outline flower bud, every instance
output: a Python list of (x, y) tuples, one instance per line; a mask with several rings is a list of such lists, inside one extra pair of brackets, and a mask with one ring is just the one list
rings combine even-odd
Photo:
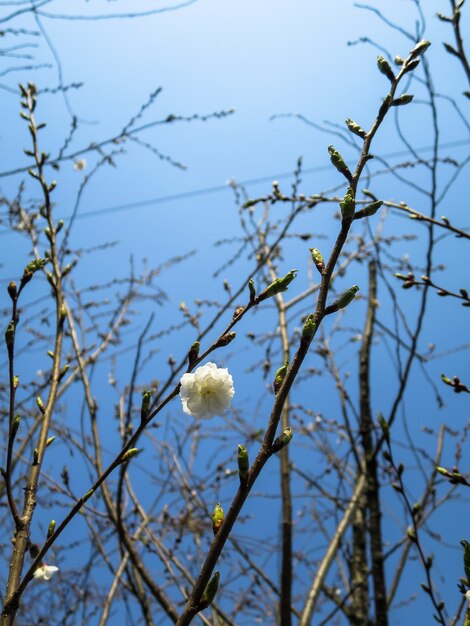
[(216, 571), (207, 585), (204, 591), (198, 606), (198, 611), (203, 610), (211, 604), (214, 599), (218, 589), (219, 581), (220, 576), (218, 571)]
[(38, 448), (35, 448), (33, 452), (33, 466), (37, 466), (39, 462), (39, 452)]
[(94, 490), (93, 488), (86, 492), (82, 498), (83, 503), (87, 502), (92, 496), (94, 494)]
[(220, 504), (221, 503), (217, 503), (214, 509), (212, 517), (212, 525), (214, 536), (216, 535), (222, 524), (224, 520), (225, 516), (224, 511)]
[(438, 473), (447, 478), (451, 478), (452, 477), (452, 473), (448, 471), (448, 470), (444, 468), (439, 466), (435, 466), (435, 469)]
[(279, 278), (275, 280), (258, 296), (257, 301), (260, 302), (281, 292), (287, 291), (288, 286), (295, 278), (298, 270), (294, 269), (288, 272), (283, 278)]
[(55, 440), (55, 436), (53, 436), (49, 437), (46, 441), (46, 447), (49, 447)]
[(325, 265), (323, 257), (319, 249), (315, 248), (310, 248), (311, 257), (318, 271), (321, 273), (325, 270)]
[(248, 476), (249, 468), (249, 460), (248, 453), (246, 449), (243, 445), (239, 444), (238, 447), (238, 452), (237, 456), (239, 476), (240, 480), (240, 483), (245, 484)]
[(17, 286), (15, 282), (13, 281), (11, 281), (8, 286), (7, 289), (9, 295), (12, 301), (15, 301), (17, 298)]
[(279, 437), (277, 437), (273, 444), (271, 449), (272, 453), (276, 453), (289, 444), (293, 436), (292, 428), (287, 427)]
[(336, 169), (346, 177), (349, 182), (352, 178), (352, 175), (349, 169), (340, 153), (335, 149), (333, 145), (328, 146), (328, 150), (332, 164), (334, 165)]
[(275, 395), (276, 394), (277, 394), (281, 387), (287, 373), (288, 369), (288, 361), (286, 361), (283, 366), (282, 366), (277, 370), (274, 381), (273, 386)]
[(396, 81), (395, 80), (395, 76), (391, 68), (391, 67), (387, 61), (383, 56), (378, 56), (377, 61), (378, 68), (380, 72), (386, 76), (392, 82)]
[(70, 365), (69, 364), (65, 364), (62, 368), (59, 374), (59, 382), (64, 378), (68, 371), (70, 367)]
[(35, 259), (28, 264), (23, 271), (23, 275), (21, 279), (20, 288), (24, 287), (31, 279), (36, 271), (40, 270), (44, 268), (48, 261), (47, 259)]

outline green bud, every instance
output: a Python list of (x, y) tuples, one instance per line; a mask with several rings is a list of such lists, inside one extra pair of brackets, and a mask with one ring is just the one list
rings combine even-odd
[(7, 347), (12, 347), (14, 343), (15, 333), (15, 322), (12, 320), (8, 325), (5, 334), (5, 340)]
[(246, 449), (243, 445), (239, 444), (238, 447), (238, 452), (237, 457), (239, 474), (240, 482), (245, 484), (248, 475), (249, 469), (249, 460), (248, 453)]
[(413, 59), (425, 53), (428, 48), (431, 44), (432, 43), (426, 40), (423, 40), (416, 44), (415, 48), (411, 51), (409, 56)]
[(38, 465), (39, 461), (39, 452), (38, 448), (35, 448), (33, 452), (33, 466), (34, 466)]
[(35, 259), (28, 264), (23, 271), (23, 275), (21, 279), (21, 288), (25, 285), (30, 281), (32, 277), (35, 272), (44, 268), (48, 261), (47, 259)]
[(209, 606), (214, 599), (218, 589), (219, 581), (220, 576), (218, 571), (216, 571), (207, 585), (204, 591), (198, 606), (199, 611), (203, 610)]
[(45, 412), (45, 408), (42, 400), (40, 396), (37, 396), (36, 401), (37, 406), (41, 412), (42, 413), (44, 414)]
[(256, 297), (256, 292), (254, 283), (253, 278), (250, 278), (248, 282), (249, 291), (250, 299), (250, 303), (252, 303), (255, 301)]
[(448, 471), (448, 470), (444, 468), (439, 466), (435, 466), (435, 469), (438, 473), (447, 478), (451, 478), (452, 477), (452, 473)]
[(47, 350), (47, 355), (52, 359), (54, 359), (54, 352), (49, 350), (48, 352)]
[(48, 528), (47, 535), (47, 539), (49, 539), (53, 534), (55, 530), (56, 525), (56, 521), (55, 520), (51, 520), (51, 521)]
[(197, 360), (199, 353), (200, 347), (200, 343), (199, 341), (195, 341), (191, 346), (191, 347), (188, 353), (188, 361), (190, 366), (192, 366)]
[(94, 493), (94, 489), (93, 488), (86, 492), (82, 498), (83, 503), (84, 503), (90, 499)]
[(389, 425), (387, 421), (382, 414), (379, 414), (378, 419), (379, 425), (382, 431), (384, 437), (386, 441), (389, 441), (390, 437)]
[(16, 415), (13, 420), (11, 430), (11, 435), (12, 439), (14, 439), (18, 430), (20, 423), (20, 416), (18, 415)]
[(343, 218), (353, 218), (355, 211), (355, 201), (354, 192), (351, 187), (349, 187), (345, 196), (342, 202), (340, 202), (341, 211)]
[(59, 382), (62, 380), (67, 373), (70, 367), (70, 365), (69, 364), (65, 364), (62, 368), (59, 374)]
[(393, 72), (391, 67), (387, 61), (383, 56), (378, 56), (377, 61), (378, 68), (380, 72), (386, 76), (392, 82), (396, 81), (395, 80), (395, 76)]
[(411, 542), (416, 543), (417, 541), (417, 537), (414, 528), (410, 527), (409, 527), (407, 531), (407, 534), (408, 538)]
[(450, 386), (454, 386), (453, 381), (444, 374), (441, 374), (441, 380), (446, 384)]
[(273, 444), (271, 449), (272, 453), (276, 453), (289, 444), (293, 436), (292, 428), (287, 427), (279, 437), (277, 437)]
[(294, 269), (289, 271), (283, 278), (279, 278), (273, 281), (257, 298), (258, 302), (260, 302), (279, 293), (287, 291), (288, 286), (295, 278), (298, 270)]
[(7, 289), (9, 295), (12, 301), (15, 301), (17, 298), (17, 286), (15, 282), (13, 281), (11, 281), (8, 286)]
[(406, 105), (412, 102), (414, 96), (410, 94), (402, 94), (399, 98), (392, 100), (391, 105), (392, 106), (399, 106)]
[(58, 234), (62, 229), (64, 225), (64, 220), (60, 219), (57, 224), (56, 229), (56, 234)]
[(283, 366), (282, 366), (277, 370), (273, 384), (274, 392), (276, 395), (280, 389), (285, 378), (288, 370), (288, 361), (286, 361)]
[(55, 436), (53, 436), (49, 437), (46, 441), (46, 447), (50, 446), (55, 440)]
[(365, 139), (367, 135), (366, 131), (359, 125), (351, 119), (347, 118), (345, 122), (350, 132), (362, 138), (363, 139)]
[(352, 175), (349, 169), (340, 153), (335, 149), (333, 145), (328, 146), (328, 150), (330, 157), (332, 163), (338, 171), (344, 175), (349, 181), (352, 179)]
[(226, 334), (225, 334), (216, 341), (215, 347), (222, 347), (226, 346), (234, 340), (236, 336), (236, 332), (231, 332)]
[(302, 332), (302, 339), (309, 340), (314, 336), (316, 329), (316, 318), (314, 314), (308, 315), (303, 327)]
[(141, 419), (142, 421), (146, 420), (148, 416), (152, 393), (150, 390), (144, 390), (142, 394), (141, 413)]
[(137, 448), (132, 448), (127, 451), (124, 454), (121, 460), (121, 464), (127, 462), (132, 458), (136, 456), (141, 453), (141, 450)]
[(370, 217), (374, 215), (380, 208), (383, 204), (383, 201), (377, 200), (364, 207), (364, 208), (356, 212), (354, 218), (359, 219), (365, 217)]
[(330, 314), (344, 308), (350, 304), (355, 297), (356, 293), (359, 291), (359, 287), (357, 285), (353, 285), (339, 296), (333, 303), (333, 304), (326, 307), (325, 312), (326, 314)]
[(214, 536), (216, 535), (222, 524), (224, 520), (225, 516), (224, 511), (220, 504), (221, 503), (217, 503), (214, 509), (212, 517), (212, 524)]
[(465, 540), (461, 540), (461, 544), (463, 548), (464, 569), (466, 578), (470, 585), (470, 544), (469, 542)]
[(310, 248), (311, 257), (318, 271), (321, 273), (324, 271), (325, 267), (324, 259), (319, 249), (315, 248)]

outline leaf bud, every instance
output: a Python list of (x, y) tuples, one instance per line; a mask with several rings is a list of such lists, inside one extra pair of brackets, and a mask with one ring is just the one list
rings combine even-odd
[(48, 527), (47, 535), (47, 539), (49, 539), (53, 534), (55, 530), (56, 525), (56, 521), (52, 519)]
[(145, 421), (147, 419), (149, 411), (151, 398), (153, 393), (149, 390), (144, 390), (142, 394), (141, 413), (141, 421)]
[(358, 124), (348, 117), (345, 121), (345, 122), (350, 132), (362, 138), (363, 139), (365, 139), (367, 135), (366, 131)]
[(272, 445), (271, 452), (276, 453), (289, 444), (292, 439), (293, 435), (292, 429), (290, 427), (286, 427), (280, 436), (276, 438)]
[(130, 448), (130, 449), (126, 451), (122, 457), (120, 462), (123, 463), (130, 461), (130, 459), (136, 456), (141, 453), (141, 450), (137, 448)]
[(333, 145), (328, 146), (328, 151), (330, 155), (330, 159), (335, 168), (346, 177), (349, 182), (352, 178), (352, 175), (349, 169), (340, 153), (335, 149)]
[(311, 257), (318, 271), (321, 273), (324, 271), (325, 267), (324, 259), (319, 249), (315, 248), (310, 248)]
[(340, 202), (341, 213), (343, 218), (353, 218), (355, 211), (355, 200), (353, 188), (349, 187), (345, 196), (342, 202)]
[(16, 415), (13, 420), (11, 428), (11, 435), (12, 439), (14, 439), (18, 430), (20, 423), (20, 416), (18, 415)]
[(45, 408), (42, 400), (40, 396), (37, 396), (36, 401), (37, 406), (43, 415), (45, 412)]
[(298, 270), (294, 269), (288, 272), (283, 278), (279, 278), (275, 280), (258, 296), (257, 301), (260, 302), (279, 293), (287, 291), (289, 285), (295, 278)]
[(53, 436), (49, 437), (46, 441), (46, 447), (49, 447), (55, 440), (55, 436)]
[(5, 340), (7, 347), (12, 347), (14, 343), (15, 333), (15, 323), (12, 319), (8, 325), (5, 334)]
[(365, 217), (370, 217), (374, 215), (380, 208), (383, 204), (383, 201), (377, 200), (367, 205), (362, 209), (356, 212), (354, 216), (355, 219), (359, 219)]
[(414, 96), (410, 94), (402, 94), (399, 98), (392, 100), (391, 105), (392, 106), (399, 106), (406, 105), (412, 102)]
[(82, 498), (83, 503), (87, 502), (92, 496), (94, 494), (94, 490), (92, 487), (90, 490), (86, 492)]
[(216, 535), (222, 524), (224, 520), (225, 516), (224, 511), (220, 503), (217, 503), (214, 509), (212, 517), (212, 525), (214, 536)]
[(38, 448), (35, 448), (33, 452), (33, 466), (37, 466), (39, 462), (39, 452)]
[(238, 451), (237, 456), (239, 476), (241, 484), (242, 483), (245, 485), (249, 470), (249, 461), (248, 452), (244, 446), (238, 443)]
[(191, 346), (189, 351), (188, 354), (188, 358), (189, 366), (192, 366), (197, 360), (199, 353), (200, 347), (200, 343), (199, 341), (195, 341)]
[(379, 425), (382, 431), (385, 441), (389, 442), (390, 438), (390, 431), (388, 422), (382, 414), (379, 414), (378, 419)]
[(325, 309), (325, 314), (330, 314), (344, 308), (350, 304), (355, 297), (356, 293), (359, 291), (359, 287), (356, 285), (354, 285), (348, 289), (341, 294), (334, 302)]
[(410, 58), (413, 59), (425, 53), (428, 48), (431, 44), (431, 42), (426, 40), (421, 40), (423, 41), (418, 42), (414, 48), (410, 53)]
[(302, 339), (306, 340), (310, 340), (314, 336), (316, 329), (316, 318), (314, 314), (309, 314), (306, 319), (302, 331)]
[(378, 56), (377, 61), (378, 68), (380, 72), (386, 76), (391, 82), (395, 82), (395, 76), (390, 65), (386, 59), (382, 56)]
[(65, 364), (62, 368), (59, 374), (59, 379), (58, 377), (59, 382), (62, 380), (67, 373), (70, 367), (70, 365), (69, 364)]
[(234, 340), (236, 336), (236, 332), (230, 332), (225, 334), (216, 341), (215, 346), (217, 348), (226, 346)]
[(255, 301), (256, 297), (256, 292), (253, 278), (250, 278), (248, 282), (249, 292), (250, 299), (250, 303), (252, 303)]
[(199, 611), (203, 610), (209, 606), (214, 599), (218, 589), (219, 581), (220, 576), (218, 571), (216, 571), (205, 588), (198, 606)]
[(286, 361), (283, 366), (282, 366), (277, 370), (274, 381), (273, 386), (274, 391), (275, 395), (279, 392), (288, 370), (288, 361)]

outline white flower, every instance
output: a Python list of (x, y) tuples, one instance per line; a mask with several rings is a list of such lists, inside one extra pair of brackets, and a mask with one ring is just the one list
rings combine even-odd
[(48, 581), (59, 568), (55, 566), (52, 566), (44, 564), (35, 570), (33, 575), (36, 580), (43, 581)]
[(87, 165), (87, 161), (86, 160), (82, 158), (83, 159), (78, 159), (74, 162), (73, 167), (74, 170), (77, 171), (81, 171), (85, 169)]
[(218, 415), (223, 415), (230, 405), (234, 394), (234, 390), (232, 376), (228, 373), (228, 369), (218, 368), (214, 363), (210, 362), (202, 366), (197, 368), (194, 373), (187, 373), (182, 376), (181, 381), (180, 396), (182, 403), (184, 412), (196, 418), (208, 418)]
[(470, 602), (470, 590), (467, 590), (465, 594), (466, 599)]

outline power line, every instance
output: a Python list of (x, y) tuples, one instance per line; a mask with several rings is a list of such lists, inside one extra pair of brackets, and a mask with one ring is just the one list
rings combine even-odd
[[(113, 213), (124, 212), (132, 209), (161, 204), (184, 199), (217, 193), (229, 189), (231, 185), (226, 184), (203, 188), (134, 202), (97, 209), (83, 213), (79, 213), (75, 219), (87, 219)], [(262, 183), (289, 178), (293, 177), (293, 171), (288, 172), (239, 181), (238, 184), (246, 187)], [(302, 174), (311, 174), (331, 170), (331, 165), (325, 165), (302, 169)], [(440, 144), (440, 149), (447, 148), (459, 147), (470, 144), (467, 139)], [(392, 158), (409, 155), (409, 150), (403, 150), (384, 154), (383, 158)], [(433, 150), (434, 146), (423, 146), (414, 151), (420, 153)], [(14, 232), (8, 229), (0, 230), (0, 235), (10, 234)], [(61, 218), (65, 220), (70, 219), (71, 215)]]

